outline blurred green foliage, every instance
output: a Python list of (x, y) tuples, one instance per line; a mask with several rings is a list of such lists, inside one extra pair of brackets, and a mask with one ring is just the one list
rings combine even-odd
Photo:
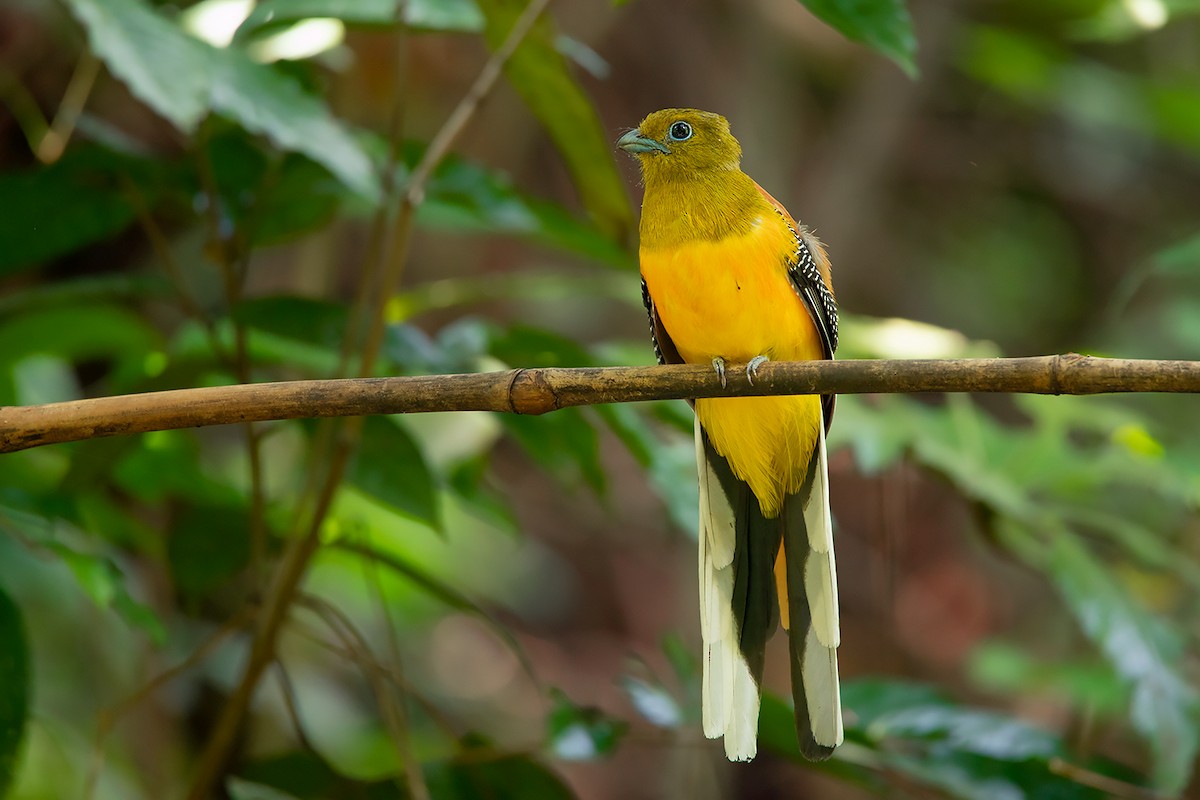
[[(89, 441), (0, 456), (0, 791), (19, 797), (171, 797), (184, 789), (220, 701), (235, 686), (249, 642), (245, 618), (273, 587), (268, 576), (317, 499), (332, 440), (359, 438), (320, 524), (321, 547), (293, 610), (275, 667), (222, 784), (231, 799), (575, 797), (582, 761), (614, 762), (630, 751), (697, 747), (698, 670), (688, 638), (672, 635), (622, 668), (577, 642), (547, 653), (568, 609), (611, 603), (578, 576), (592, 570), (619, 585), (614, 565), (590, 551), (575, 564), (530, 530), (553, 531), (561, 550), (596, 528), (630, 524), (631, 484), (651, 487), (664, 510), (652, 529), (695, 535), (696, 499), (690, 413), (681, 402), (565, 410), (540, 418), (470, 414), (364, 420), (360, 429), (304, 421)], [(478, 69), (454, 58), (497, 50), (526, 4), (509, 0), (275, 1), (26, 0), (9, 13), (38, 27), (65, 56), (56, 95), (100, 60), (99, 99), (47, 121), (36, 103), (48, 86), (0, 57), (0, 93), (24, 139), (0, 152), (0, 405), (256, 380), (322, 378), (346, 373), (360, 344), (379, 259), (399, 201), (441, 120), (438, 93), (458, 97)], [(968, 511), (951, 532), (996, 561), (1012, 559), (1058, 594), (1052, 607), (1005, 596), (1023, 624), (973, 640), (954, 687), (849, 656), (851, 672), (893, 675), (844, 681), (848, 743), (820, 770), (851, 793), (968, 798), (1175, 796), (1188, 791), (1200, 742), (1198, 642), (1200, 454), (1191, 400), (1020, 397), (1003, 400), (843, 396), (831, 437), (838, 482), (882, 480), (916, 469)], [(1034, 126), (1033, 142), (990, 139), (1017, 176), (984, 175), (977, 190), (940, 185), (946, 167), (913, 164), (877, 182), (902, 186), (888, 252), (916, 252), (907, 271), (870, 271), (841, 295), (893, 316), (927, 308), (932, 324), (846, 313), (841, 357), (972, 356), (1054, 346), (1192, 358), (1200, 338), (1200, 241), (1193, 203), (1200, 132), (1200, 72), (1137, 54), (1196, 34), (1197, 2), (1001, 0), (961, 18), (920, 74), (947, 82), (928, 117), (972, 113), (980, 135)], [(560, 33), (559, 10), (540, 19), (506, 65), (507, 83), (523, 103), (536, 190), (508, 173), (513, 152), (485, 132), (479, 154), (454, 153), (434, 170), (416, 211), (419, 261), (437, 262), (378, 306), (388, 325), (372, 375), (649, 362), (629, 243), (634, 219), (592, 82), (576, 74), (602, 57)], [(917, 75), (919, 26), (902, 0), (802, 0), (814, 16)], [(790, 709), (768, 693), (760, 722), (764, 750), (798, 763)], [(656, 44), (651, 64), (681, 84), (693, 45), (685, 37)], [(822, 112), (836, 93), (839, 54), (807, 63)], [(324, 45), (302, 56), (272, 57), (297, 30), (323, 31)], [(360, 96), (334, 76), (355, 58), (374, 93)], [(649, 616), (670, 594), (657, 585), (627, 613)], [(1086, 210), (1113, 195), (1119, 212), (1097, 224)], [(210, 21), (238, 5), (240, 21), (220, 35)], [(155, 706), (150, 723), (120, 703), (130, 696)], [(616, 88), (633, 96), (651, 76), (644, 67)], [(588, 11), (618, 21), (646, 2)], [(1140, 176), (1165, 173), (1157, 193), (1137, 193)], [(468, 50), (439, 51), (427, 43), (465, 39)], [(54, 136), (70, 140), (59, 157), (42, 148)], [(732, 20), (743, 7), (726, 3), (713, 19)], [(843, 571), (844, 593), (868, 581)], [(1100, 275), (1111, 251), (1120, 274)]]

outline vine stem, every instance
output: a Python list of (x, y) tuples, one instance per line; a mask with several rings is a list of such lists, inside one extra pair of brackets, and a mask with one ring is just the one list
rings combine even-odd
[[(349, 420), (337, 434), (315, 505), (307, 519), (298, 523), (305, 531), (288, 545), (266, 595), (258, 626), (242, 677), (224, 705), (202, 753), (187, 799), (204, 800), (212, 795), (221, 778), (256, 689), (265, 671), (275, 660), (276, 642), (309, 564), (320, 543), (320, 531), (359, 438), (362, 420)], [(381, 346), (386, 325), (386, 301), (398, 285), (408, 253), (415, 210), (423, 201), (425, 184), (447, 154), (501, 74), (504, 65), (523, 40), (550, 0), (530, 0), (499, 49), (493, 53), (468, 91), (434, 137), (408, 183), (395, 221), (370, 320), (370, 326), (361, 357), (360, 374), (370, 375)], [(247, 416), (238, 421), (248, 423), (254, 420)]]

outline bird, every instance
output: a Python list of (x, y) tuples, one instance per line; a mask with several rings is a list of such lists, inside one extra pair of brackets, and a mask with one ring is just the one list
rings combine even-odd
[[(834, 411), (833, 395), (702, 398), (693, 401), (700, 500), (699, 589), (702, 642), (702, 724), (707, 738), (723, 738), (726, 756), (733, 762), (755, 758), (766, 643), (780, 624), (788, 631), (792, 689), (799, 750), (809, 760), (825, 760), (844, 739), (837, 659), (840, 628), (825, 436)], [(619, 138), (616, 145), (639, 161), (644, 192), (639, 228), (641, 287), (659, 363), (711, 364), (726, 386), (726, 364), (744, 364), (751, 383), (765, 361), (833, 359), (838, 343), (838, 314), (826, 251), (815, 235), (741, 169), (741, 147), (724, 116), (692, 108), (656, 110)]]

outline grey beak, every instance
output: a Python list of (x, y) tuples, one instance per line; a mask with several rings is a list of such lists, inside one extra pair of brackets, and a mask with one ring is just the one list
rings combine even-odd
[(653, 139), (642, 136), (639, 130), (634, 129), (621, 136), (616, 143), (619, 148), (631, 153), (638, 154), (657, 152), (669, 154), (670, 150), (663, 144)]

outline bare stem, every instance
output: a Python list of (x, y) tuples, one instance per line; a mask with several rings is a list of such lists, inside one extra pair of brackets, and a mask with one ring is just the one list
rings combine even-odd
[(178, 664), (160, 673), (137, 689), (134, 693), (112, 706), (100, 712), (83, 797), (88, 800), (94, 796), (104, 762), (104, 748), (108, 737), (118, 722), (130, 711), (155, 691), (194, 667), (218, 649), (230, 635), (246, 626), (251, 618), (252, 607), (246, 606), (223, 625), (212, 633), (185, 659)]
[(25, 406), (0, 407), (0, 453), (71, 441), (160, 430), (271, 420), (467, 410), (540, 414), (571, 406), (670, 399), (795, 394), (919, 393), (924, 392), (1074, 394), (1129, 392), (1200, 393), (1200, 362), (1094, 358), (1077, 354), (1007, 359), (891, 360), (768, 362), (760, 367), (752, 385), (741, 368), (730, 364), (725, 387), (707, 364), (636, 367), (521, 369), (491, 373), (285, 382), (187, 389)]
[(58, 160), (66, 148), (100, 71), (100, 60), (90, 51), (84, 51), (80, 58), (70, 79), (54, 119), (38, 143), (36, 150), (36, 157), (44, 163), (49, 164)]
[[(309, 562), (319, 546), (319, 533), (358, 438), (362, 426), (353, 422), (344, 426), (334, 445), (318, 500), (303, 536), (292, 540), (263, 607), (260, 623), (242, 679), (224, 706), (201, 758), (193, 784), (188, 795), (189, 800), (205, 800), (218, 782), (261, 676), (275, 657), (275, 643)], [(455, 110), (434, 139), (410, 181), (392, 233), (392, 243), (371, 317), (369, 330), (360, 361), (360, 374), (370, 375), (384, 337), (386, 300), (398, 285), (407, 256), (414, 210), (422, 201), (424, 185), (473, 114), (481, 99), (493, 86), (504, 64), (529, 30), (549, 0), (531, 0), (502, 47), (491, 56), (464, 101)], [(254, 420), (250, 415), (238, 421), (248, 423)]]

